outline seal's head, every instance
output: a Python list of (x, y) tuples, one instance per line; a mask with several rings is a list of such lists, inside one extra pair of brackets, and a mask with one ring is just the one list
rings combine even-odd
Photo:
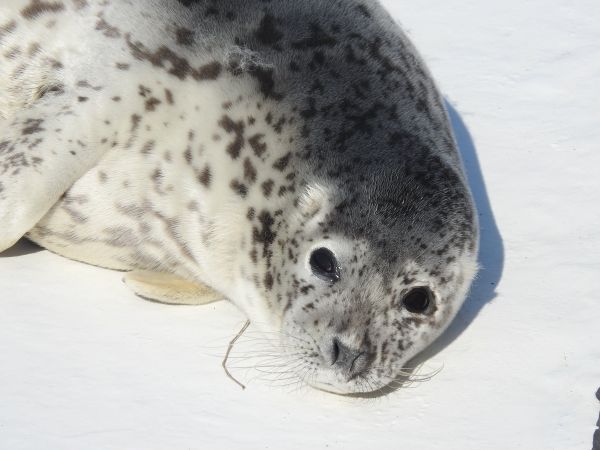
[(238, 272), (247, 283), (235, 292), (255, 325), (264, 322), (280, 333), (285, 362), (309, 385), (340, 394), (379, 390), (402, 374), (408, 360), (427, 347), (447, 327), (461, 305), (476, 270), (478, 236), (476, 215), (442, 98), (426, 68), (410, 42), (376, 2), (342, 2), (349, 7), (340, 9), (337, 2), (294, 2), (300, 8), (327, 5), (327, 13), (306, 23), (304, 14), (287, 14), (285, 26), (274, 17), (264, 16), (254, 45), (266, 65), (250, 69), (252, 77), (260, 80), (263, 93), (272, 103), (259, 102), (270, 121), (289, 124), (290, 139), (275, 125), (275, 138), (260, 151), (271, 152), (281, 158), (259, 171), (271, 181), (264, 197), (250, 191), (246, 199), (252, 206), (247, 215), (252, 224), (243, 242), (251, 248)]
[[(405, 372), (407, 361), (425, 348), (448, 326), (463, 302), (476, 270), (478, 239), (476, 215), (469, 192), (460, 169), (437, 156), (430, 155), (420, 160), (411, 160), (409, 166), (371, 168), (363, 173), (357, 168), (356, 183), (337, 186), (329, 180), (310, 184), (296, 200), (293, 213), (273, 217), (272, 229), (273, 244), (268, 253), (268, 268), (262, 277), (269, 281), (263, 294), (268, 300), (273, 326), (280, 331), (283, 356), (305, 382), (316, 388), (342, 394), (372, 391), (384, 387)], [(368, 179), (370, 173), (379, 173)]]

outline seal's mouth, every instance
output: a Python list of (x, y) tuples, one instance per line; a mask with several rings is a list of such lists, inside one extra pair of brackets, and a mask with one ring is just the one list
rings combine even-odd
[(385, 383), (381, 386), (372, 384), (368, 385), (355, 384), (353, 383), (344, 385), (334, 384), (327, 382), (310, 382), (312, 383), (307, 383), (310, 387), (320, 391), (332, 394), (348, 397), (370, 395), (380, 392), (386, 387)]
[(355, 394), (358, 392), (350, 389), (343, 389), (333, 384), (326, 382), (322, 382), (318, 383), (307, 383), (308, 385), (317, 390), (325, 392), (332, 394), (341, 395), (345, 396)]
[(338, 372), (333, 372), (329, 369), (323, 368), (318, 375), (314, 375), (302, 381), (307, 385), (317, 390), (338, 395), (349, 396), (360, 394), (366, 394), (381, 390), (386, 384), (386, 380), (377, 380), (371, 377), (360, 375), (349, 379)]

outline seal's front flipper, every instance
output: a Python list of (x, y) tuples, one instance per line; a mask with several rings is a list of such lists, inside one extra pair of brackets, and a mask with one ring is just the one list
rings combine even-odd
[(101, 124), (93, 108), (99, 108), (99, 103), (94, 101), (99, 94), (95, 91), (87, 97), (74, 98), (75, 92), (68, 92), (62, 85), (56, 92), (49, 92), (36, 103), (12, 112), (10, 116), (0, 120), (0, 252), (10, 247), (38, 222), (77, 179), (94, 166), (109, 147), (109, 141), (99, 139), (97, 134)]
[(224, 298), (223, 295), (206, 286), (188, 281), (171, 274), (143, 271), (133, 271), (126, 274), (123, 281), (139, 296), (143, 298), (163, 303), (183, 305), (198, 305), (210, 303)]

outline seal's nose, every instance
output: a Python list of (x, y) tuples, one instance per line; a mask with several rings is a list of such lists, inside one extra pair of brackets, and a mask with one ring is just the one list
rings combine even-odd
[(331, 361), (331, 365), (346, 374), (349, 380), (363, 373), (368, 367), (370, 363), (370, 358), (367, 352), (351, 348), (342, 343), (339, 338), (334, 337), (332, 341), (330, 357)]

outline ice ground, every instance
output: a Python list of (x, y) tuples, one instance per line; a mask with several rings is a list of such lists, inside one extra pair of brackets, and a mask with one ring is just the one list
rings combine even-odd
[[(428, 62), (450, 104), (484, 224), (482, 262), (485, 266), (466, 306), (443, 342), (430, 352), (429, 369), (445, 366), (432, 380), (375, 400), (351, 400), (304, 389), (296, 392), (256, 380), (243, 392), (222, 374), (219, 355), (244, 319), (232, 306), (222, 303), (199, 308), (171, 307), (137, 300), (120, 282), (120, 274), (69, 261), (24, 244), (0, 257), (0, 449), (238, 449), (461, 449), (590, 449), (600, 406), (594, 395), (600, 384), (600, 9), (598, 0), (507, 0), (500, 2), (465, 0), (386, 0), (386, 4), (409, 33)], [(246, 381), (257, 374), (238, 372)]]

